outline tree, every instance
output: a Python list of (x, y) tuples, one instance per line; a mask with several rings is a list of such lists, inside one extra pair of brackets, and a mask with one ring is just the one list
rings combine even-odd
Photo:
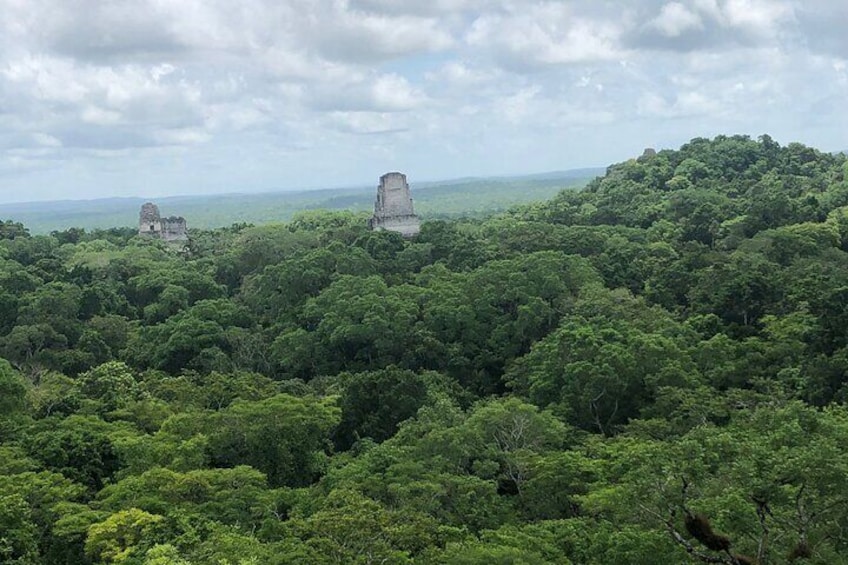
[(379, 442), (389, 438), (395, 433), (399, 424), (405, 420), (414, 416), (427, 398), (427, 385), (424, 377), (411, 371), (392, 367), (382, 370), (340, 376), (343, 389), (340, 400), (341, 408), (341, 421), (336, 432), (337, 444), (344, 449), (349, 447), (358, 439), (367, 437)]
[(9, 220), (0, 221), (0, 240), (14, 240), (17, 238), (26, 238), (30, 237), (28, 229), (23, 224)]
[(79, 562), (82, 547), (75, 547), (73, 543), (67, 543), (56, 534), (55, 525), (61, 519), (68, 504), (72, 504), (81, 499), (85, 489), (57, 473), (25, 471), (6, 475), (0, 474), (0, 533), (0, 554), (4, 562), (25, 564)]
[(38, 527), (28, 519), (29, 507), (24, 499), (19, 495), (13, 495), (1, 494), (0, 499), (0, 530), (3, 534), (0, 538), (0, 558), (4, 563), (17, 564), (36, 564), (40, 555), (38, 544)]
[(8, 417), (24, 410), (25, 406), (25, 399), (27, 391), (26, 382), (17, 371), (15, 371), (9, 362), (4, 359), (0, 358), (0, 417)]
[(104, 412), (112, 411), (142, 397), (144, 393), (131, 368), (121, 361), (108, 361), (81, 375), (79, 379), (80, 389), (82, 394), (98, 403), (98, 409)]
[(114, 512), (128, 508), (135, 508), (166, 517), (172, 522), (179, 522), (181, 518), (189, 516), (209, 522), (254, 528), (258, 528), (264, 519), (270, 517), (270, 512), (264, 511), (269, 495), (265, 476), (255, 469), (245, 466), (224, 469), (199, 469), (181, 472), (155, 466), (139, 474), (128, 476), (104, 488), (98, 495), (98, 507)]
[[(685, 342), (667, 336), (682, 329), (670, 323), (664, 336), (644, 325), (649, 320), (609, 318), (600, 313), (603, 298), (598, 296), (581, 304), (590, 305), (595, 312), (592, 318), (584, 318), (576, 312), (564, 320), (560, 327), (536, 344), (529, 353), (514, 364), (506, 377), (515, 390), (541, 407), (549, 407), (572, 424), (582, 428), (608, 434), (612, 433), (650, 404), (658, 386), (672, 383), (683, 387), (698, 380), (686, 358), (683, 347)], [(653, 315), (639, 301), (622, 297), (621, 303), (632, 304), (637, 315), (646, 316)]]
[[(316, 297), (305, 304), (302, 313), (304, 328), (290, 331), (278, 338), (273, 347), (273, 353), (285, 373), (297, 368), (291, 360), (303, 367), (297, 356), (292, 359), (291, 350), (299, 350), (313, 363), (317, 374), (332, 374), (344, 370), (360, 371), (385, 367), (391, 364), (402, 365), (407, 352), (414, 348), (414, 325), (418, 315), (418, 306), (399, 290), (389, 289), (384, 281), (376, 276), (364, 278), (345, 275), (340, 277)], [(309, 374), (303, 375), (296, 372), (293, 376), (315, 376)]]
[(41, 375), (38, 381), (28, 392), (28, 400), (32, 415), (38, 418), (43, 418), (58, 414), (68, 416), (79, 408), (82, 398), (78, 381), (56, 372), (48, 372)]
[[(838, 445), (845, 432), (845, 412), (840, 407), (820, 412), (796, 402), (775, 408), (772, 399), (764, 396), (759, 404), (733, 411), (729, 426), (701, 425), (671, 443), (640, 437), (623, 437), (601, 445), (596, 455), (611, 463), (612, 474), (600, 473), (597, 483), (608, 488), (592, 489), (582, 499), (588, 513), (609, 510), (613, 524), (634, 523), (665, 529), (668, 542), (688, 551), (695, 561), (734, 564), (740, 561), (730, 555), (746, 555), (760, 563), (781, 563), (802, 546), (819, 561), (828, 562), (841, 552), (846, 540), (833, 517), (845, 503), (840, 484), (846, 457)], [(683, 525), (686, 518), (702, 522), (698, 527)], [(717, 548), (729, 545), (729, 552)], [(627, 464), (618, 468), (616, 460)]]
[(85, 550), (87, 555), (105, 563), (119, 563), (126, 562), (134, 555), (143, 554), (145, 546), (153, 545), (156, 529), (164, 520), (162, 516), (151, 514), (135, 508), (131, 508), (114, 514), (102, 522), (94, 524), (89, 528), (85, 546)]
[(398, 564), (410, 562), (408, 554), (393, 548), (390, 540), (391, 516), (380, 505), (355, 493), (337, 491), (329, 497), (327, 507), (311, 516), (304, 525), (306, 530), (303, 535), (308, 538), (311, 546), (320, 554), (325, 555), (330, 563), (358, 563), (367, 564), (376, 562)]
[(208, 455), (215, 466), (230, 467), (247, 464), (265, 473), (271, 486), (303, 486), (311, 484), (323, 471), (331, 431), (339, 421), (339, 410), (334, 404), (334, 399), (297, 398), (286, 394), (281, 394), (256, 402), (237, 401), (226, 409), (200, 417), (196, 415), (173, 417), (162, 426), (162, 433), (187, 440), (199, 433), (208, 437)]
[(499, 466), (499, 492), (522, 495), (524, 485), (533, 475), (537, 455), (546, 451), (561, 447), (568, 437), (567, 428), (549, 412), (540, 412), (536, 407), (512, 398), (480, 404), (470, 415), (465, 425), (469, 433), (468, 441), (482, 452), (480, 456), (496, 461)]

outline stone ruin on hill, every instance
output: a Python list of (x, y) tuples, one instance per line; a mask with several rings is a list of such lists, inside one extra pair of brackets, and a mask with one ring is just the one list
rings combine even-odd
[(139, 235), (149, 237), (161, 239), (165, 241), (184, 241), (188, 239), (186, 221), (183, 217), (170, 216), (172, 217), (162, 218), (157, 205), (150, 202), (143, 204), (140, 212), (139, 221)]
[(374, 214), (368, 221), (368, 227), (372, 230), (385, 230), (398, 232), (405, 237), (414, 237), (420, 232), (420, 221), (413, 208), (413, 201), (407, 180), (406, 175), (398, 172), (390, 172), (381, 176), (374, 208)]
[(650, 159), (656, 156), (658, 152), (653, 148), (649, 147), (644, 149), (644, 151), (642, 155), (636, 160), (641, 161), (642, 161)]

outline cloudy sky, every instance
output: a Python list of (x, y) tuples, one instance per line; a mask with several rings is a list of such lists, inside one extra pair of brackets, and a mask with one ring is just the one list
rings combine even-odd
[(782, 144), (797, 140), (824, 150), (848, 149), (848, 3), (844, 0), (559, 0), (0, 0), (0, 202), (52, 199), (258, 191), (374, 184), (386, 170), (406, 171), (412, 182), (475, 175), (524, 173), (604, 165), (638, 155), (644, 147), (676, 147), (693, 137), (724, 133), (769, 134)]

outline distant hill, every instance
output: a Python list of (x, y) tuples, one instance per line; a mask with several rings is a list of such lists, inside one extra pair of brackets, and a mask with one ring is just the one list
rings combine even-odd
[[(154, 199), (164, 215), (177, 215), (185, 217), (190, 228), (216, 228), (242, 222), (258, 224), (286, 221), (299, 211), (317, 209), (367, 211), (372, 209), (376, 187), (359, 187), (286, 192), (165, 197)], [(426, 219), (490, 214), (520, 204), (549, 199), (563, 189), (582, 187), (591, 179), (604, 173), (603, 168), (591, 168), (509, 177), (470, 178), (433, 182), (412, 183), (416, 212)], [(0, 205), (0, 220), (11, 219), (25, 224), (34, 235), (74, 227), (93, 229), (136, 225), (139, 209), (148, 198), (106, 198), (93, 200), (70, 200)]]

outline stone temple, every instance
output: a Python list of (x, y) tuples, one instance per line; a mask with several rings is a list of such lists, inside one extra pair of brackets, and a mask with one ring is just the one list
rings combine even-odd
[(420, 221), (413, 208), (413, 201), (407, 181), (406, 175), (398, 172), (390, 172), (381, 176), (374, 208), (374, 214), (368, 221), (368, 227), (372, 230), (386, 230), (398, 232), (405, 237), (412, 237), (418, 234), (420, 230)]
[(143, 205), (140, 212), (139, 221), (139, 235), (161, 239), (167, 241), (184, 241), (188, 239), (186, 221), (183, 217), (177, 217), (173, 216), (165, 218), (161, 217), (160, 212), (156, 204), (148, 202)]

